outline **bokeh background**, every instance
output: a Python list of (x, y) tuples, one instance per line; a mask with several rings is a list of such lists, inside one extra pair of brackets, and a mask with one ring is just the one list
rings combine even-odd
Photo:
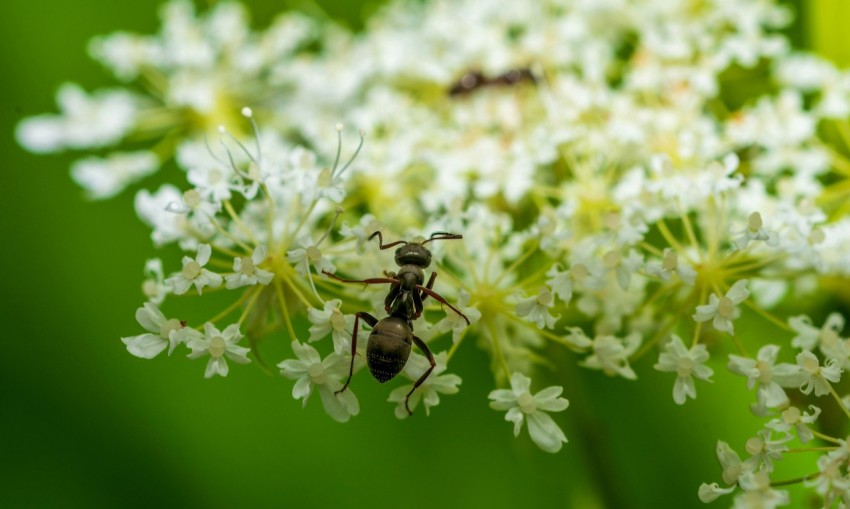
[[(751, 396), (742, 390), (743, 379), (724, 372), (722, 352), (714, 354), (715, 382), (698, 386), (699, 398), (681, 408), (671, 401), (672, 376), (653, 371), (651, 355), (634, 365), (641, 380), (633, 383), (575, 367), (575, 360), (560, 350), (551, 353), (563, 370), (540, 372), (537, 383), (563, 385), (571, 408), (555, 416), (571, 441), (556, 455), (543, 454), (524, 433), (514, 440), (510, 423), (486, 404), (493, 382), (487, 357), (470, 342), (458, 352), (455, 371), (464, 378), (460, 394), (448, 397), (427, 417), (421, 411), (406, 421), (398, 421), (386, 399), (390, 390), (363, 376), (354, 379), (362, 413), (345, 425), (330, 420), (315, 400), (304, 409), (290, 395), (292, 382), (251, 366), (234, 369), (226, 379), (203, 379), (204, 362), (162, 357), (147, 362), (128, 355), (118, 338), (138, 333), (134, 313), (141, 302), (142, 263), (155, 254), (145, 226), (134, 216), (131, 192), (106, 202), (89, 202), (67, 175), (73, 155), (37, 156), (24, 152), (13, 140), (14, 125), (23, 117), (55, 110), (54, 93), (60, 82), (76, 81), (89, 90), (114, 84), (107, 74), (85, 54), (90, 37), (119, 30), (147, 33), (158, 31), (157, 1), (116, 2), (107, 0), (6, 0), (0, 13), (0, 111), (2, 167), (0, 171), (0, 266), (2, 270), (0, 317), (0, 507), (171, 507), (196, 508), (267, 507), (557, 507), (596, 508), (703, 507), (696, 496), (699, 483), (721, 480), (713, 449), (720, 438), (739, 450), (761, 424), (746, 411)], [(850, 11), (846, 0), (820, 0), (795, 6), (799, 15), (789, 34), (796, 46), (813, 49), (846, 66), (850, 60), (850, 38), (845, 30)], [(357, 28), (379, 4), (357, 0), (319, 1), (328, 13)], [(255, 26), (263, 26), (277, 11), (311, 5), (268, 0), (247, 0)], [(804, 460), (782, 466), (790, 478), (813, 471)], [(729, 498), (711, 506), (729, 506)]]

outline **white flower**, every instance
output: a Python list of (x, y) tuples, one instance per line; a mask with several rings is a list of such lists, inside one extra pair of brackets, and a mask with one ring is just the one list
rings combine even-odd
[(67, 148), (75, 149), (101, 147), (117, 142), (131, 129), (136, 121), (137, 109), (136, 100), (132, 94), (123, 90), (101, 90), (90, 96), (76, 84), (66, 83), (61, 86), (57, 93), (57, 103), (62, 115), (41, 115), (25, 119), (17, 126), (16, 133), (18, 141), (29, 150), (37, 153), (54, 152)]
[(592, 351), (593, 353), (584, 360), (583, 365), (590, 368), (602, 370), (607, 375), (617, 375), (633, 380), (638, 378), (629, 364), (628, 359), (639, 347), (641, 343), (641, 337), (639, 333), (633, 333), (621, 338), (611, 335), (598, 335), (592, 340), (588, 338), (580, 328), (570, 327), (565, 340), (580, 351)]
[(760, 471), (756, 472), (747, 472), (742, 475), (739, 481), (739, 485), (744, 492), (736, 496), (732, 509), (772, 509), (790, 503), (789, 495), (787, 491), (776, 490), (771, 487), (769, 475), (768, 471)]
[(745, 249), (751, 241), (765, 241), (769, 245), (777, 245), (778, 243), (775, 233), (769, 231), (764, 228), (763, 220), (760, 212), (753, 212), (748, 218), (747, 226), (733, 241), (735, 247), (739, 250)]
[(244, 286), (259, 284), (268, 285), (272, 280), (275, 274), (257, 267), (264, 262), (266, 258), (266, 247), (261, 245), (255, 248), (251, 256), (239, 257), (234, 258), (233, 270), (236, 273), (225, 276), (226, 288), (232, 289)]
[(775, 408), (780, 407), (787, 403), (788, 399), (783, 387), (796, 387), (799, 382), (800, 370), (799, 366), (786, 363), (775, 364), (780, 346), (768, 344), (759, 349), (756, 359), (751, 359), (732, 354), (729, 355), (728, 368), (734, 373), (747, 377), (747, 385), (750, 390), (758, 383), (757, 398), (759, 408)]
[(215, 216), (221, 208), (221, 204), (217, 202), (213, 202), (203, 198), (196, 188), (192, 188), (182, 192), (180, 203), (174, 202), (167, 203), (165, 210), (173, 215), (186, 215), (188, 218), (188, 225), (195, 230), (198, 235), (204, 237), (211, 237), (214, 233), (216, 227), (214, 221)]
[(549, 309), (554, 306), (554, 299), (551, 293), (547, 287), (543, 286), (538, 289), (538, 295), (529, 297), (520, 297), (516, 305), (516, 315), (520, 317), (525, 317), (536, 324), (539, 329), (548, 328), (553, 328), (555, 323), (560, 317), (560, 315), (554, 316), (550, 314)]
[(763, 429), (758, 432), (756, 437), (752, 437), (748, 439), (745, 445), (745, 450), (752, 456), (744, 462), (747, 467), (746, 470), (752, 472), (759, 470), (773, 471), (773, 462), (777, 460), (781, 459), (782, 453), (788, 450), (786, 443), (794, 438), (788, 433), (782, 433), (779, 438), (773, 438), (770, 429)]
[(88, 196), (95, 199), (104, 199), (113, 197), (130, 185), (155, 172), (159, 167), (159, 159), (153, 152), (145, 151), (118, 153), (109, 154), (106, 158), (94, 157), (89, 157), (76, 161), (71, 168), (71, 174), (73, 179), (88, 192)]
[(172, 185), (166, 184), (153, 193), (143, 189), (136, 194), (134, 203), (137, 214), (145, 223), (153, 227), (151, 238), (157, 247), (173, 242), (178, 241), (183, 249), (191, 249), (191, 245), (197, 248), (198, 242), (190, 233), (189, 224), (185, 215), (171, 212), (168, 208), (174, 203), (178, 203), (183, 199), (180, 191)]
[(820, 408), (811, 405), (808, 407), (812, 410), (811, 414), (801, 412), (799, 408), (793, 406), (786, 409), (781, 413), (781, 418), (773, 419), (766, 424), (766, 426), (778, 432), (787, 433), (794, 428), (801, 443), (806, 443), (814, 438), (812, 431), (809, 426), (816, 421), (821, 412)]
[(606, 253), (602, 259), (605, 269), (615, 273), (618, 285), (624, 290), (628, 290), (632, 275), (638, 271), (643, 261), (642, 257), (636, 250), (629, 250), (628, 255), (624, 258), (619, 251), (613, 250)]
[(702, 483), (698, 491), (698, 498), (704, 503), (709, 503), (715, 500), (721, 496), (732, 492), (736, 489), (734, 485), (727, 488), (722, 488), (716, 483), (706, 484), (708, 483)]
[[(455, 394), (459, 391), (458, 387), (461, 383), (461, 378), (454, 374), (443, 374), (447, 368), (446, 364), (447, 352), (440, 352), (434, 356), (436, 365), (429, 375), (417, 389), (411, 394), (408, 404), (412, 412), (422, 400), (427, 415), (429, 415), (429, 410), (440, 402), (439, 394)], [(424, 356), (412, 353), (403, 371), (404, 375), (414, 382), (418, 380), (431, 365)], [(397, 403), (395, 414), (397, 418), (403, 419), (409, 416), (405, 403), (408, 394), (412, 388), (414, 384), (406, 384), (395, 389), (391, 392), (388, 401)]]
[(157, 258), (147, 260), (145, 264), (144, 273), (147, 278), (142, 285), (142, 291), (150, 303), (158, 306), (163, 302), (166, 296), (171, 290), (170, 284), (166, 284), (161, 260)]
[[(433, 326), (434, 332), (438, 333), (452, 330), (452, 343), (457, 343), (460, 338), (462, 333), (467, 329), (469, 325), (459, 314), (447, 309), (446, 316)], [(460, 289), (458, 300), (455, 303), (455, 307), (461, 311), (469, 320), (470, 324), (476, 323), (481, 317), (481, 313), (474, 307), (468, 305), (471, 298), (470, 293), (464, 289)]]
[(336, 270), (334, 265), (324, 256), (318, 246), (325, 237), (322, 237), (319, 242), (314, 244), (310, 235), (306, 234), (299, 237), (297, 241), (301, 247), (287, 252), (287, 260), (294, 265), (296, 269), (300, 274), (304, 275), (308, 274), (310, 264), (314, 267), (317, 273), (321, 273), (325, 271), (332, 273)]
[(323, 310), (312, 308), (308, 309), (308, 318), (312, 324), (309, 330), (310, 334), (309, 342), (313, 342), (323, 338), (331, 332), (334, 345), (334, 350), (337, 354), (342, 355), (350, 352), (351, 338), (353, 326), (355, 318), (353, 315), (345, 315), (340, 311), (341, 300), (337, 299), (325, 301)]
[(731, 448), (726, 442), (718, 441), (715, 450), (717, 458), (721, 465), (722, 471), (721, 476), (723, 481), (728, 485), (733, 485), (737, 483), (740, 476), (750, 468), (750, 465), (744, 463), (736, 451)]
[(740, 316), (740, 311), (736, 306), (742, 302), (749, 296), (749, 292), (746, 287), (748, 281), (744, 279), (736, 282), (727, 292), (725, 296), (718, 298), (716, 294), (712, 293), (709, 299), (709, 304), (697, 306), (693, 319), (698, 322), (708, 321), (713, 319), (713, 325), (715, 329), (733, 334), (734, 330), (732, 321)]
[(797, 363), (800, 368), (800, 390), (805, 394), (810, 394), (813, 389), (816, 396), (822, 396), (830, 393), (830, 382), (837, 383), (840, 379), (842, 371), (837, 360), (833, 359), (828, 360), (824, 366), (821, 366), (817, 357), (809, 351), (804, 351), (796, 356)]
[(323, 360), (315, 349), (308, 344), (301, 344), (297, 340), (292, 342), (292, 347), (298, 359), (288, 359), (281, 362), (277, 365), (282, 375), (288, 378), (296, 380), (292, 393), (294, 399), (302, 399), (305, 406), (314, 388), (318, 390), (324, 408), (327, 414), (338, 422), (347, 422), (351, 416), (356, 416), (359, 412), (359, 403), (351, 389), (347, 388), (344, 392), (335, 393), (344, 386), (340, 379), (349, 373), (349, 362), (343, 357), (336, 353), (332, 353)]
[(564, 303), (568, 304), (572, 297), (575, 287), (572, 271), (561, 271), (561, 265), (556, 263), (546, 273), (547, 278), (546, 284), (550, 289), (553, 295), (561, 299)]
[(696, 344), (688, 351), (681, 339), (673, 334), (671, 341), (665, 345), (666, 351), (660, 354), (658, 363), (653, 367), (657, 370), (667, 372), (676, 372), (677, 376), (673, 390), (673, 400), (680, 405), (684, 404), (687, 397), (696, 398), (696, 390), (693, 381), (693, 377), (708, 381), (714, 370), (703, 364), (710, 358), (705, 344)]
[(847, 349), (847, 341), (839, 336), (845, 325), (845, 318), (839, 313), (831, 313), (827, 318), (823, 326), (819, 329), (813, 326), (809, 317), (802, 315), (789, 318), (787, 323), (798, 333), (792, 340), (792, 346), (810, 351), (819, 348), (827, 357), (842, 360), (846, 362), (848, 354)]
[(222, 282), (222, 276), (214, 273), (203, 267), (208, 263), (211, 255), (211, 248), (209, 244), (202, 244), (198, 248), (195, 260), (185, 255), (182, 260), (183, 266), (182, 271), (171, 276), (168, 281), (173, 287), (174, 294), (180, 295), (186, 292), (190, 287), (194, 285), (200, 295), (204, 286), (208, 286), (212, 288), (216, 288), (220, 286)]
[(693, 285), (696, 278), (696, 273), (694, 269), (685, 262), (681, 260), (676, 251), (666, 247), (663, 252), (663, 257), (661, 261), (651, 261), (646, 264), (645, 269), (647, 273), (658, 277), (664, 281), (668, 281), (673, 273), (676, 273), (682, 281), (689, 285)]
[(815, 491), (824, 498), (823, 507), (834, 507), (837, 499), (847, 500), (850, 495), (850, 481), (846, 473), (846, 467), (850, 454), (850, 444), (844, 440), (839, 440), (838, 447), (819, 458), (817, 463), (819, 475), (805, 482), (805, 486), (814, 487)]
[(152, 303), (148, 302), (136, 310), (136, 319), (143, 328), (150, 332), (132, 337), (121, 338), (122, 342), (127, 346), (127, 350), (133, 355), (141, 358), (150, 359), (162, 352), (169, 345), (169, 356), (180, 341), (178, 337), (171, 333), (183, 328), (184, 324), (179, 319), (167, 319), (161, 311)]
[(184, 328), (174, 333), (182, 340), (185, 340), (187, 345), (192, 351), (188, 357), (194, 359), (204, 356), (209, 355), (209, 359), (205, 371), (205, 378), (210, 378), (215, 375), (226, 376), (229, 370), (227, 359), (240, 364), (246, 364), (251, 361), (245, 356), (250, 352), (249, 348), (239, 346), (235, 344), (243, 337), (239, 330), (239, 324), (232, 324), (226, 327), (223, 331), (219, 331), (211, 322), (205, 322), (203, 335), (191, 328)]
[(568, 400), (559, 396), (564, 391), (562, 387), (552, 386), (542, 390), (532, 396), (530, 392), (531, 379), (516, 371), (511, 378), (511, 389), (494, 390), (487, 396), (491, 399), (490, 406), (496, 410), (508, 410), (505, 419), (514, 423), (514, 435), (518, 436), (524, 420), (528, 420), (529, 433), (532, 439), (542, 450), (552, 453), (558, 452), (567, 440), (563, 432), (550, 416), (543, 412), (556, 412), (565, 410), (568, 406)]

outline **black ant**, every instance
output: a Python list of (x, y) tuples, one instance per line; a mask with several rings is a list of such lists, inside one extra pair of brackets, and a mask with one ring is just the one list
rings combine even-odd
[(478, 89), (493, 86), (511, 86), (526, 81), (533, 83), (537, 81), (529, 68), (512, 69), (495, 77), (488, 77), (479, 71), (471, 71), (464, 74), (455, 84), (451, 86), (448, 93), (451, 97), (456, 97), (468, 94)]
[(410, 396), (427, 378), (436, 365), (434, 358), (426, 343), (413, 334), (413, 321), (421, 316), (423, 309), (423, 301), (429, 296), (448, 307), (470, 324), (469, 319), (432, 289), (438, 273), (432, 272), (427, 284), (423, 286), (424, 270), (431, 264), (431, 253), (424, 245), (430, 241), (462, 239), (462, 235), (445, 232), (435, 232), (426, 240), (419, 242), (397, 241), (384, 245), (380, 231), (375, 231), (368, 240), (378, 236), (380, 250), (404, 244), (395, 251), (395, 262), (400, 268), (397, 273), (385, 272), (386, 277), (357, 280), (344, 279), (323, 270), (324, 274), (344, 283), (381, 284), (392, 284), (385, 300), (385, 309), (389, 316), (380, 320), (366, 312), (357, 312), (353, 329), (349, 378), (337, 394), (346, 390), (352, 379), (359, 321), (364, 320), (372, 329), (368, 340), (366, 356), (369, 369), (375, 379), (382, 383), (391, 380), (403, 369), (409, 357), (412, 342), (424, 353), (430, 364), (429, 368), (415, 383), (405, 399), (405, 407), (408, 414), (412, 414), (408, 404)]

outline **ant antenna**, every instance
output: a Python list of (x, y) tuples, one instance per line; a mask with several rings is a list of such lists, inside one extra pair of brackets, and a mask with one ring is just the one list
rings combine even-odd
[(400, 244), (408, 244), (408, 242), (403, 240), (396, 241), (392, 243), (388, 244), (383, 244), (382, 236), (380, 231), (376, 231), (370, 235), (367, 241), (371, 241), (376, 235), (379, 240), (379, 248), (382, 250), (393, 247)]
[(444, 232), (440, 231), (441, 232), (435, 232), (431, 234), (430, 238), (422, 242), (421, 245), (423, 245), (428, 242), (438, 240), (450, 240), (463, 239), (462, 235), (458, 234), (453, 234), (448, 232)]

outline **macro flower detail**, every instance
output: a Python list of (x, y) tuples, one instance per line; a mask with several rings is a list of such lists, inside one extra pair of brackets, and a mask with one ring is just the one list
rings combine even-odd
[(739, 280), (731, 287), (724, 296), (719, 297), (714, 293), (710, 295), (708, 304), (697, 306), (693, 319), (698, 322), (702, 322), (711, 320), (715, 329), (733, 334), (734, 332), (733, 320), (740, 316), (740, 311), (736, 306), (742, 303), (750, 294), (746, 287), (748, 282), (747, 280)]
[(297, 242), (300, 247), (287, 252), (287, 260), (291, 263), (296, 266), (296, 270), (303, 274), (308, 273), (311, 265), (319, 273), (326, 271), (332, 273), (336, 271), (335, 267), (322, 252), (318, 247), (326, 237), (324, 236), (314, 243), (308, 234), (298, 238)]
[(618, 375), (628, 379), (636, 379), (637, 375), (629, 364), (629, 358), (640, 347), (641, 339), (637, 333), (621, 338), (611, 335), (600, 335), (592, 339), (588, 338), (580, 328), (571, 328), (565, 340), (581, 352), (588, 351), (592, 353), (582, 362), (585, 367), (602, 370), (607, 375)]
[(520, 296), (516, 305), (516, 315), (520, 317), (524, 317), (536, 324), (539, 329), (548, 328), (552, 329), (560, 316), (554, 316), (548, 311), (554, 304), (554, 299), (550, 291), (545, 287), (541, 287), (538, 291), (537, 295), (528, 297)]
[(821, 365), (819, 360), (815, 355), (808, 351), (803, 351), (797, 355), (796, 360), (800, 369), (799, 374), (799, 383), (800, 389), (804, 394), (808, 394), (814, 391), (815, 396), (822, 396), (830, 393), (832, 389), (830, 383), (837, 383), (840, 379), (842, 371), (837, 360), (833, 359), (828, 360), (824, 365)]
[(682, 281), (689, 285), (693, 285), (697, 275), (693, 268), (680, 258), (678, 254), (670, 248), (666, 248), (663, 253), (663, 256), (660, 262), (656, 261), (647, 262), (645, 269), (647, 273), (660, 278), (665, 281), (670, 280), (672, 274), (677, 274)]
[(681, 339), (677, 336), (673, 335), (671, 339), (665, 346), (665, 351), (660, 354), (658, 363), (653, 367), (657, 370), (667, 372), (675, 372), (677, 376), (673, 390), (673, 400), (680, 405), (684, 404), (688, 397), (695, 399), (696, 393), (693, 378), (709, 381), (714, 371), (703, 364), (710, 358), (705, 344), (697, 344), (687, 349)]
[(274, 277), (273, 273), (257, 267), (266, 260), (266, 250), (264, 246), (259, 246), (253, 250), (252, 256), (235, 257), (233, 265), (234, 274), (225, 276), (226, 288), (230, 289), (257, 284), (268, 285)]
[(155, 304), (149, 302), (136, 310), (136, 319), (141, 326), (150, 332), (136, 336), (120, 338), (127, 347), (128, 352), (137, 357), (150, 359), (156, 356), (167, 348), (169, 356), (180, 342), (179, 336), (172, 333), (184, 327), (184, 323), (176, 319), (167, 319)]
[(158, 306), (164, 301), (166, 297), (172, 290), (171, 285), (166, 283), (161, 259), (155, 258), (146, 261), (145, 266), (144, 273), (147, 278), (143, 281), (142, 288), (143, 293), (150, 303)]
[(752, 241), (764, 241), (770, 244), (777, 244), (776, 234), (770, 232), (764, 228), (764, 223), (760, 212), (753, 212), (748, 218), (746, 227), (737, 238), (733, 239), (733, 243), (737, 249), (742, 250), (746, 248)]
[[(468, 330), (468, 326), (465, 320), (458, 314), (447, 310), (446, 316), (433, 325), (434, 332), (438, 332), (452, 331), (452, 342), (457, 344), (465, 330)], [(465, 290), (461, 288), (455, 307), (461, 311), (469, 320), (471, 324), (475, 324), (481, 317), (480, 311), (474, 307), (469, 305), (472, 296)]]
[(793, 406), (789, 407), (782, 411), (779, 418), (772, 419), (765, 425), (773, 430), (782, 433), (787, 433), (791, 430), (794, 429), (800, 442), (805, 444), (813, 439), (814, 435), (810, 426), (816, 422), (821, 412), (820, 408), (810, 405), (811, 413), (803, 412), (798, 408)]
[(204, 326), (204, 330), (202, 334), (193, 329), (184, 328), (174, 333), (178, 339), (185, 343), (192, 350), (188, 357), (194, 359), (209, 356), (205, 372), (205, 378), (210, 378), (215, 375), (225, 376), (229, 373), (228, 359), (239, 364), (246, 364), (251, 361), (246, 357), (250, 350), (237, 344), (243, 337), (239, 330), (239, 324), (228, 325), (223, 331), (219, 331), (213, 324), (206, 322)]
[(848, 340), (839, 336), (845, 325), (845, 318), (840, 313), (831, 313), (827, 318), (821, 328), (814, 327), (810, 318), (804, 315), (792, 317), (788, 320), (789, 326), (798, 334), (790, 341), (793, 347), (813, 351), (817, 348), (827, 356), (845, 362), (850, 354), (847, 344)]
[(170, 277), (167, 282), (173, 287), (174, 294), (179, 295), (185, 293), (193, 285), (200, 296), (204, 287), (216, 288), (220, 286), (223, 280), (222, 276), (204, 268), (210, 260), (211, 254), (211, 248), (209, 244), (202, 244), (198, 248), (196, 257), (194, 259), (184, 255), (182, 262), (183, 266), (182, 271), (175, 274)]
[(766, 345), (758, 351), (756, 359), (752, 359), (730, 354), (728, 368), (734, 373), (747, 377), (747, 387), (751, 389), (758, 384), (757, 393), (758, 408), (775, 408), (783, 406), (788, 402), (788, 398), (783, 387), (797, 387), (800, 374), (799, 366), (786, 363), (775, 364), (780, 347), (776, 345)]
[[(421, 401), (425, 409), (426, 415), (430, 415), (430, 409), (440, 403), (440, 394), (452, 395), (458, 393), (462, 378), (455, 374), (444, 374), (447, 368), (446, 364), (447, 352), (440, 352), (434, 356), (436, 365), (431, 373), (410, 397), (409, 404), (410, 409), (414, 410)], [(396, 417), (400, 419), (408, 418), (409, 414), (405, 406), (405, 402), (407, 395), (413, 387), (413, 384), (406, 384), (395, 389), (390, 393), (388, 401), (396, 403), (395, 412)], [(412, 354), (404, 368), (403, 373), (412, 381), (417, 381), (430, 365), (425, 357), (417, 354)]]
[(61, 115), (43, 115), (27, 119), (19, 124), (16, 134), (20, 143), (30, 150), (37, 152), (54, 152), (69, 148), (74, 149), (109, 145), (118, 141), (127, 133), (135, 121), (137, 110), (137, 99), (131, 94), (123, 90), (105, 90), (89, 95), (78, 85), (70, 83), (63, 84), (57, 93), (57, 103), (62, 113)]
[(340, 311), (341, 300), (337, 299), (333, 299), (325, 302), (322, 310), (312, 308), (308, 309), (308, 318), (312, 325), (309, 330), (310, 336), (308, 341), (312, 342), (324, 338), (329, 333), (331, 334), (334, 346), (334, 350), (337, 354), (342, 355), (350, 353), (351, 343), (351, 332), (348, 332), (353, 328), (354, 320), (354, 315), (345, 315)]
[(348, 360), (334, 352), (322, 359), (317, 351), (308, 344), (302, 344), (296, 340), (292, 344), (292, 348), (298, 359), (287, 359), (278, 364), (281, 374), (288, 378), (296, 380), (292, 393), (294, 399), (302, 399), (304, 407), (313, 391), (318, 391), (321, 401), (326, 412), (330, 417), (339, 422), (347, 422), (352, 416), (356, 416), (360, 409), (358, 400), (350, 388), (342, 392), (336, 393), (344, 386), (340, 380), (348, 373)]
[(514, 435), (518, 436), (524, 421), (528, 421), (529, 434), (536, 445), (546, 452), (554, 453), (559, 451), (567, 439), (560, 428), (546, 412), (556, 412), (565, 410), (569, 404), (565, 398), (559, 397), (564, 389), (556, 386), (548, 387), (533, 395), (530, 392), (531, 379), (518, 372), (513, 374), (510, 381), (511, 389), (501, 389), (492, 391), (488, 397), (492, 400), (489, 406), (495, 410), (508, 410), (505, 419), (514, 423)]

